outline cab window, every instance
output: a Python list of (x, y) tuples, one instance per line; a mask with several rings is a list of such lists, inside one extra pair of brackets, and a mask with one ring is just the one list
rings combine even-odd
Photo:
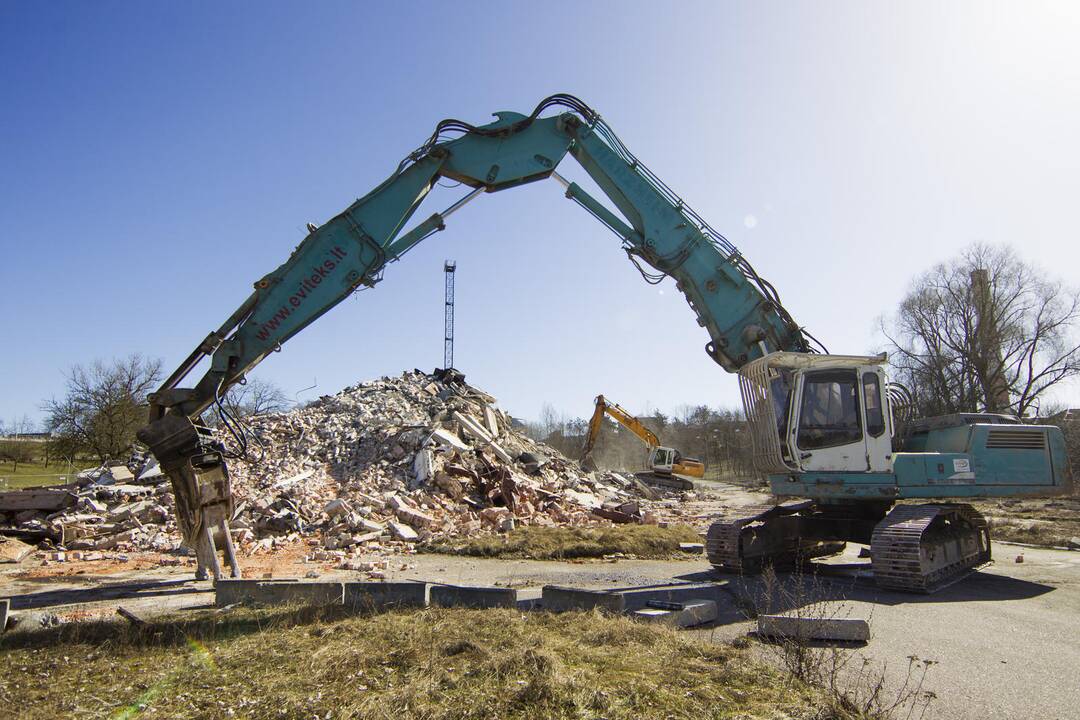
[(788, 420), (790, 405), (792, 385), (792, 374), (790, 370), (781, 370), (770, 382), (770, 396), (777, 425), (777, 431), (782, 445), (786, 442), (788, 431)]
[(798, 446), (803, 449), (816, 449), (843, 445), (862, 441), (862, 432), (858, 402), (858, 376), (855, 371), (832, 370), (807, 373), (804, 377), (804, 381), (798, 431)]
[(873, 437), (880, 437), (885, 431), (885, 423), (880, 384), (880, 379), (876, 373), (867, 372), (862, 375), (862, 379), (867, 434)]

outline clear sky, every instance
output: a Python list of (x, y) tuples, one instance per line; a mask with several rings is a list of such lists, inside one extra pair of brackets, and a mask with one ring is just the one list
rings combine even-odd
[[(0, 365), (0, 418), (40, 417), (40, 402), (63, 390), (63, 372), (70, 364), (140, 352), (162, 358), (170, 371), (248, 295), (252, 282), (284, 261), (310, 221), (323, 222), (381, 181), (446, 116), (483, 124), (497, 110), (530, 111), (539, 99), (558, 91), (576, 94), (602, 113), (631, 150), (745, 253), (778, 290), (794, 317), (836, 352), (860, 353), (880, 346), (875, 318), (893, 310), (913, 276), (974, 241), (1013, 243), (1023, 257), (1072, 284), (1080, 284), (1076, 226), (1080, 146), (1080, 3), (472, 2), (7, 2), (0, 3), (0, 285), (3, 301)], [(274, 381), (303, 400), (384, 374), (442, 365), (443, 258), (457, 259), (457, 366), (516, 415), (536, 418), (544, 401), (569, 414), (585, 416), (599, 391), (639, 412), (691, 404), (736, 405), (738, 384), (703, 354), (706, 336), (670, 280), (655, 288), (642, 282), (613, 237), (548, 181), (478, 199), (401, 262), (388, 267), (382, 284), (345, 301), (263, 363), (255, 374)], [(417, 215), (445, 208), (457, 195), (443, 189)], [(585, 176), (568, 158), (560, 170), (574, 180)]]

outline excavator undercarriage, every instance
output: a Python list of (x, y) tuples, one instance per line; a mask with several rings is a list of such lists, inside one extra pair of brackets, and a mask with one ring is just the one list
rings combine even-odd
[(962, 578), (991, 560), (988, 526), (984, 518), (971, 505), (951, 503), (940, 504), (896, 505), (889, 503), (819, 503), (811, 500), (790, 503), (742, 508), (736, 514), (716, 520), (707, 531), (706, 550), (710, 563), (721, 572), (755, 574), (767, 567), (788, 568), (843, 551), (847, 542), (869, 544), (875, 581), (879, 587), (910, 592), (933, 592)]

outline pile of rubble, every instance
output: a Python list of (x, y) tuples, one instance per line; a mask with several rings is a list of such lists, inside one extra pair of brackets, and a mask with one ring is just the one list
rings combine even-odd
[(46, 488), (34, 488), (0, 493), (0, 531), (3, 535), (38, 543), (40, 547), (51, 551), (46, 559), (54, 561), (103, 559), (107, 550), (112, 558), (127, 551), (142, 550), (172, 553), (179, 549), (179, 537), (173, 515), (174, 500), (169, 483), (155, 463), (137, 458), (133, 461), (139, 471), (137, 478), (125, 465), (105, 466), (80, 472), (71, 485)]
[[(271, 552), (279, 545), (307, 541), (313, 560), (359, 565), (364, 554), (407, 551), (418, 542), (504, 532), (522, 525), (586, 525), (611, 522), (653, 522), (656, 518), (646, 507), (658, 494), (631, 476), (599, 471), (586, 472), (551, 448), (526, 436), (487, 394), (471, 386), (456, 371), (412, 372), (351, 387), (288, 413), (257, 416), (246, 421), (249, 459), (229, 462), (236, 505), (231, 526), (241, 554)], [(22, 491), (19, 498), (0, 497), (0, 529), (55, 546), (53, 559), (111, 551), (147, 550), (181, 554), (171, 487), (152, 459), (134, 458), (129, 465), (81, 472), (77, 484), (60, 489)]]
[(586, 472), (553, 449), (520, 432), (491, 396), (465, 383), (461, 375), (452, 371), (431, 375), (416, 371), (357, 385), (289, 413), (252, 418), (249, 424), (255, 462), (232, 464), (233, 494), (240, 499), (233, 524), (240, 546), (256, 553), (294, 535), (317, 535), (322, 543), (321, 557), (354, 555), (391, 544), (404, 544), (507, 531), (519, 525), (584, 525), (607, 521), (639, 522), (652, 520), (641, 501), (656, 494), (631, 476), (605, 472)]

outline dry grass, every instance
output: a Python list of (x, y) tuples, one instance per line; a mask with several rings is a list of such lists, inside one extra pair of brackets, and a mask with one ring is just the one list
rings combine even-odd
[(210, 610), (195, 618), (163, 620), (141, 630), (117, 623), (100, 623), (5, 637), (0, 655), (0, 707), (17, 708), (19, 717), (302, 718), (484, 719), (501, 718), (845, 718), (854, 716), (833, 706), (825, 694), (752, 661), (745, 650), (695, 640), (672, 630), (589, 613), (547, 614), (509, 611), (429, 610), (364, 617), (308, 608), (270, 611), (235, 610), (221, 616)]
[(688, 556), (679, 550), (679, 543), (702, 543), (701, 536), (692, 528), (683, 524), (663, 528), (653, 525), (618, 525), (603, 528), (552, 527), (522, 527), (503, 535), (478, 537), (440, 542), (424, 547), (424, 551), (474, 556), (546, 560), (559, 560), (585, 558), (597, 558), (618, 554), (646, 559), (668, 559)]
[(992, 539), (1052, 547), (1065, 546), (1071, 538), (1080, 537), (1080, 497), (1070, 496), (1057, 498), (1005, 499), (981, 502), (974, 504), (990, 522)]

